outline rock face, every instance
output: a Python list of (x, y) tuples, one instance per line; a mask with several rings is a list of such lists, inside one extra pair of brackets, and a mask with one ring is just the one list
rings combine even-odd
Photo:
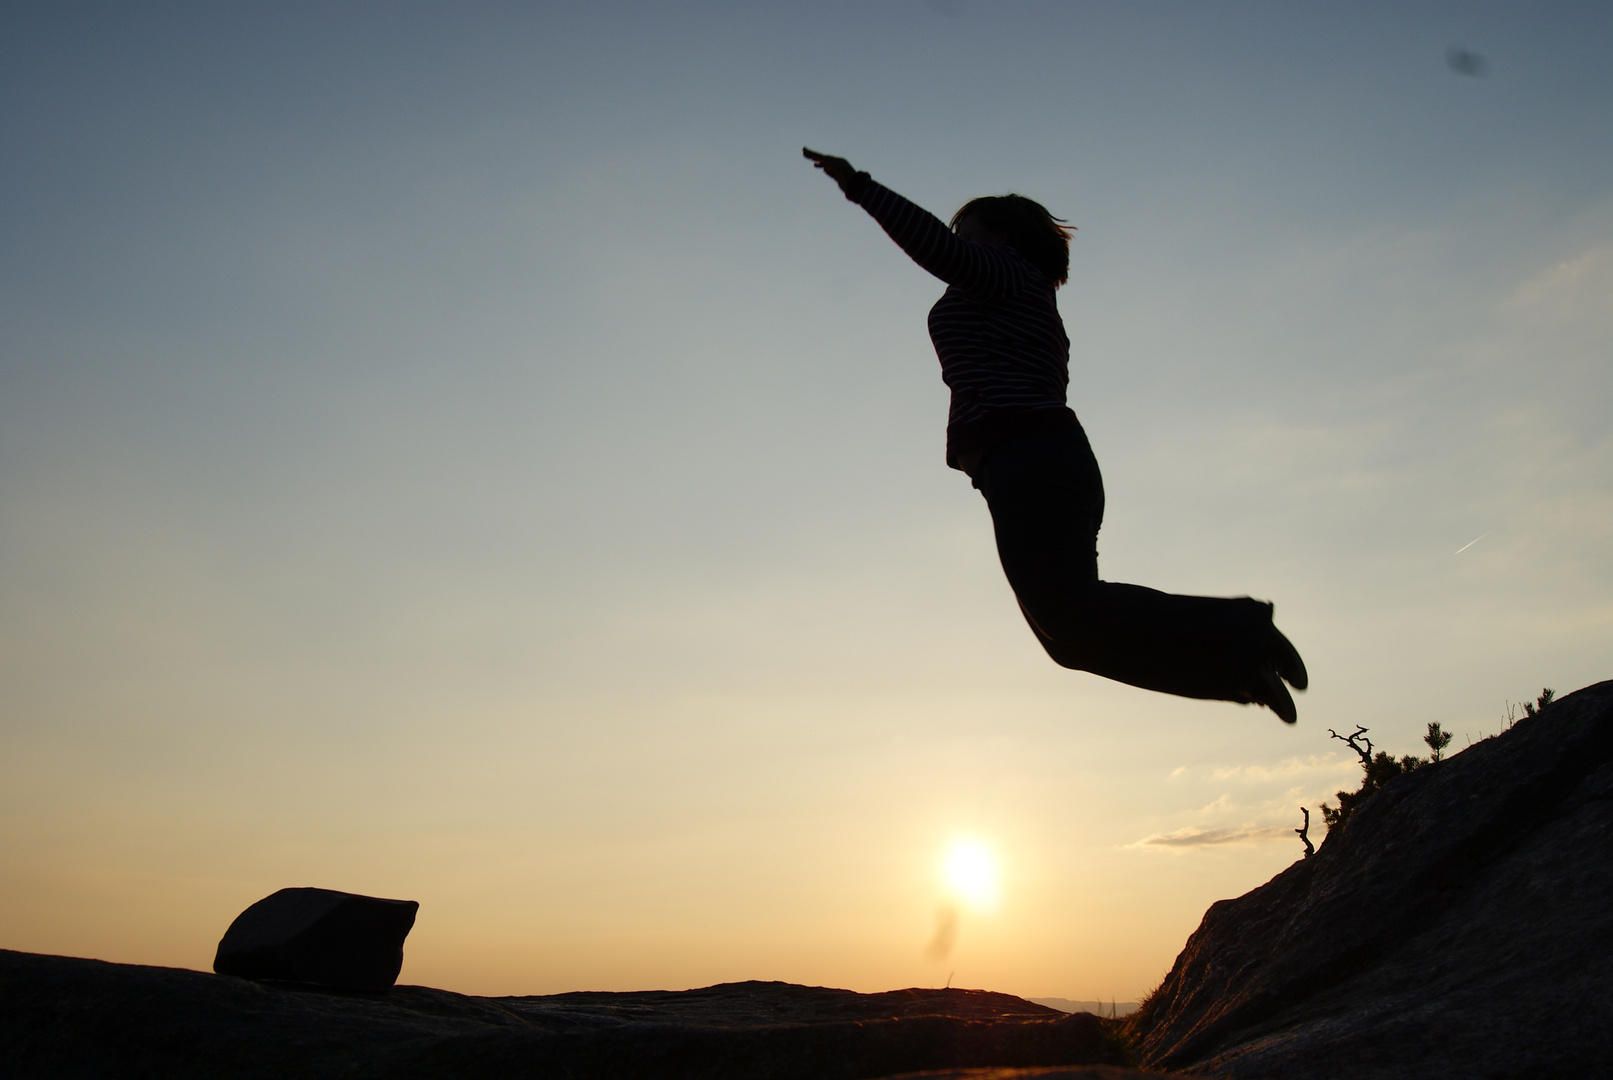
[(392, 986), (401, 970), (404, 941), (414, 923), (419, 904), (413, 901), (390, 900), (316, 888), (286, 888), (251, 905), (233, 921), (220, 942), (213, 967), (216, 973), (252, 979), (294, 981), (362, 991), (380, 991)]
[[(119, 1078), (383, 1078), (673, 1080), (828, 1080), (884, 1077), (921, 1070), (985, 1066), (1024, 1067), (1119, 1062), (1122, 1056), (1113, 1025), (1090, 1014), (1067, 1015), (1008, 995), (969, 990), (908, 990), (875, 995), (756, 981), (681, 992), (577, 993), (538, 997), (478, 998), (407, 985), (373, 995), (264, 983), (191, 971), (0, 951), (0, 1077), (60, 1080)], [(1047, 1075), (1075, 1080), (1118, 1080), (1145, 1074), (1115, 1069), (1060, 1071)]]
[(1250, 894), (1212, 905), (1159, 989), (1132, 1020), (1145, 1065), (1245, 1079), (1605, 1076), (1613, 1052), (1613, 681), (1572, 693), (1498, 736), (1389, 782), (1317, 851)]

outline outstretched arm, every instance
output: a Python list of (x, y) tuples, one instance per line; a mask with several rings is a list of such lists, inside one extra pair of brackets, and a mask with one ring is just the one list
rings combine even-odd
[(985, 296), (1003, 296), (1018, 290), (1031, 267), (1010, 248), (991, 246), (961, 239), (933, 215), (872, 180), (868, 173), (856, 171), (846, 159), (803, 148), (803, 155), (838, 183), (846, 197), (862, 206), (919, 265), (943, 281)]

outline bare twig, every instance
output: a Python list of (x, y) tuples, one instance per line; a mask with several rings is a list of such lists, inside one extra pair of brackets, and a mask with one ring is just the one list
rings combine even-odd
[(1308, 837), (1308, 830), (1310, 822), (1308, 808), (1302, 805), (1301, 809), (1304, 816), (1304, 823), (1302, 827), (1294, 830), (1299, 836), (1305, 847), (1305, 858), (1311, 857), (1316, 850)]
[[(1335, 739), (1346, 742), (1360, 757), (1364, 768), (1370, 768), (1372, 759), (1373, 747), (1371, 740), (1364, 737), (1369, 728), (1358, 725), (1357, 730), (1353, 733), (1347, 736), (1340, 735), (1332, 729), (1328, 729), (1330, 736)], [(1365, 744), (1364, 750), (1361, 743)]]

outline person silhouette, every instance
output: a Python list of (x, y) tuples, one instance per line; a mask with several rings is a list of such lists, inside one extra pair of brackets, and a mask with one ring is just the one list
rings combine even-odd
[(1291, 725), (1298, 716), (1289, 688), (1306, 690), (1309, 675), (1296, 649), (1273, 623), (1273, 604), (1246, 598), (1184, 596), (1098, 578), (1096, 541), (1105, 508), (1101, 474), (1083, 427), (1067, 403), (1069, 345), (1054, 293), (1067, 280), (1070, 229), (1038, 203), (1015, 194), (972, 199), (959, 209), (949, 225), (857, 170), (846, 159), (803, 148), (803, 155), (838, 184), (846, 198), (862, 207), (916, 263), (948, 285), (929, 313), (928, 327), (951, 398), (947, 432), (946, 463), (968, 475), (990, 510), (1001, 565), (1027, 622), (1048, 655), (1063, 667), (1178, 696), (1265, 705)]

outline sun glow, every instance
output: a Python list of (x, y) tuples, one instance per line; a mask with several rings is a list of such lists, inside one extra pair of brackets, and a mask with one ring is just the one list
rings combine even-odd
[(963, 905), (978, 910), (989, 910), (995, 908), (1000, 898), (1000, 887), (997, 861), (991, 851), (978, 841), (961, 839), (950, 845), (943, 862), (943, 879), (949, 893)]

